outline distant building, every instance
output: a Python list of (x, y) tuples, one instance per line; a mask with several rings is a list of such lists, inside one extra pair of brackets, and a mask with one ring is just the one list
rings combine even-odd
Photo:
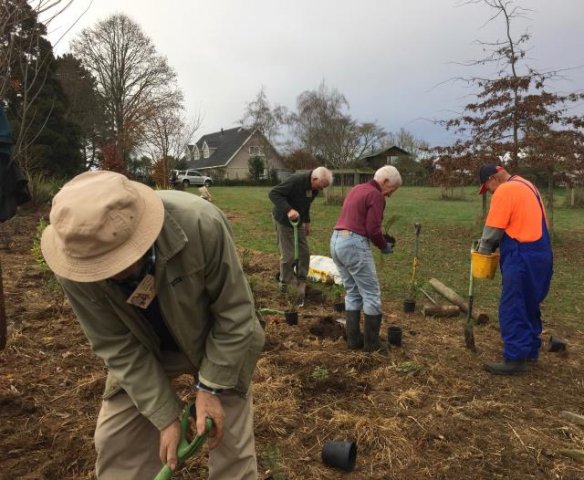
[(400, 157), (411, 157), (410, 153), (397, 146), (393, 146), (391, 147), (386, 147), (380, 150), (374, 151), (359, 158), (358, 163), (361, 166), (371, 168), (375, 170), (385, 165), (392, 165), (397, 167), (399, 164)]
[(204, 135), (193, 145), (187, 145), (186, 157), (188, 168), (198, 170), (217, 179), (246, 179), (250, 177), (249, 166), (249, 160), (254, 157), (262, 159), (264, 166), (263, 178), (268, 178), (270, 171), (275, 170), (279, 178), (286, 169), (281, 156), (262, 133), (257, 129), (246, 129), (241, 126)]

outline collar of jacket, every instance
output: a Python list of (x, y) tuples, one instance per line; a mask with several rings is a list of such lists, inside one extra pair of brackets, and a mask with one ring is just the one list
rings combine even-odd
[(155, 243), (156, 247), (156, 252), (155, 271), (157, 272), (162, 271), (168, 261), (184, 248), (188, 241), (186, 234), (180, 226), (168, 212), (165, 212), (165, 217), (162, 229)]

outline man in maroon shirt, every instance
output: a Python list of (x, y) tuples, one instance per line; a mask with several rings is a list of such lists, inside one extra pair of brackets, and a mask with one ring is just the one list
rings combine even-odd
[[(379, 333), (382, 317), (380, 289), (373, 257), (370, 247), (371, 241), (385, 254), (392, 253), (393, 244), (387, 241), (382, 232), (381, 227), (385, 205), (385, 197), (391, 196), (402, 184), (402, 179), (397, 169), (392, 166), (384, 166), (377, 170), (372, 181), (354, 186), (345, 199), (330, 242), (331, 255), (339, 271), (345, 288), (346, 326), (347, 344), (350, 349), (358, 349), (362, 347), (367, 353), (379, 350), (387, 351), (387, 346), (379, 342)], [(361, 308), (364, 312), (364, 335), (360, 329), (360, 318)]]

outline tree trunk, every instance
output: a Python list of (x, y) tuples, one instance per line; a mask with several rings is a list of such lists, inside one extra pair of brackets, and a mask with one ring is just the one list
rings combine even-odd
[(579, 414), (574, 413), (569, 411), (562, 411), (559, 416), (563, 418), (579, 425), (584, 426), (584, 416)]
[(547, 213), (548, 221), (549, 225), (548, 226), (551, 234), (553, 235), (554, 227), (554, 184), (553, 171), (548, 173), (548, 206)]
[(460, 307), (457, 305), (439, 305), (427, 304), (422, 308), (422, 312), (424, 316), (445, 317), (452, 317), (460, 315)]
[[(434, 289), (448, 300), (456, 305), (458, 305), (463, 312), (468, 312), (468, 299), (465, 299), (459, 295), (454, 291), (435, 278), (430, 278), (429, 283)], [(473, 308), (472, 317), (476, 320), (477, 324), (486, 324), (489, 320), (489, 316), (484, 312), (479, 311), (477, 308)]]
[(0, 261), (0, 350), (3, 350), (5, 347), (7, 339), (7, 322), (5, 309), (4, 294), (2, 276), (1, 259)]

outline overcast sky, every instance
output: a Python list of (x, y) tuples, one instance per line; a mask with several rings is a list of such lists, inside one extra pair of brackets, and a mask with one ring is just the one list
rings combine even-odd
[[(323, 80), (346, 96), (352, 116), (361, 121), (375, 121), (388, 131), (397, 131), (402, 127), (434, 145), (449, 143), (453, 137), (431, 121), (451, 117), (472, 99), (473, 90), (461, 82), (448, 81), (457, 77), (483, 74), (472, 67), (461, 67), (455, 63), (481, 58), (483, 54), (477, 40), (492, 42), (505, 36), (502, 19), (486, 24), (493, 11), (481, 5), (465, 5), (459, 0), (95, 0), (75, 0), (74, 4), (50, 26), (50, 40), (54, 43), (57, 54), (67, 53), (69, 42), (82, 30), (115, 13), (123, 13), (135, 20), (176, 72), (185, 96), (185, 105), (189, 115), (202, 114), (203, 125), (197, 136), (237, 125), (247, 102), (253, 100), (263, 84), (270, 102), (295, 109), (297, 95), (304, 91), (316, 89)], [(516, 38), (527, 29), (531, 35), (528, 63), (541, 71), (564, 69), (563, 78), (552, 85), (552, 89), (561, 92), (584, 91), (584, 0), (524, 0), (516, 3), (532, 10), (526, 19), (518, 19), (512, 26)], [(81, 14), (76, 25), (64, 34)]]

